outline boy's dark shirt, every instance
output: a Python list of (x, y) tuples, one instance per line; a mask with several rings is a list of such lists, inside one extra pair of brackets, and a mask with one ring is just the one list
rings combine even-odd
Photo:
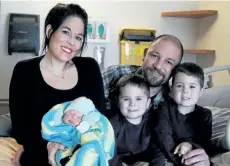
[(208, 151), (208, 147), (212, 133), (212, 116), (211, 111), (205, 108), (196, 105), (194, 111), (185, 115), (181, 114), (177, 109), (177, 105), (170, 97), (167, 101), (163, 103), (159, 106), (156, 121), (157, 119), (157, 124), (155, 130), (157, 134), (157, 137), (160, 143), (160, 146), (165, 155), (165, 157), (175, 164), (179, 164), (181, 162), (181, 158), (177, 157), (179, 155), (174, 155), (173, 153), (175, 149), (180, 143), (184, 142), (188, 142), (193, 145), (193, 148), (202, 148)]
[[(110, 162), (110, 166), (122, 166), (122, 163), (130, 164), (134, 164), (135, 162), (142, 161), (148, 162), (151, 166), (164, 166), (165, 162), (165, 159), (163, 153), (158, 149), (156, 141), (151, 137), (152, 127), (154, 124), (155, 120), (150, 118), (157, 116), (150, 116), (149, 113), (148, 113), (144, 115), (141, 123), (137, 125), (132, 124), (126, 120), (126, 118), (119, 113), (118, 113), (111, 118), (110, 117), (110, 121), (114, 129), (116, 140), (116, 152), (114, 157)], [(150, 113), (155, 112), (153, 111), (149, 111)]]

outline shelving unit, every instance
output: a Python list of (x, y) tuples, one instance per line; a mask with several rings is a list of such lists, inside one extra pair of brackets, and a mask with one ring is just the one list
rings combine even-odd
[(208, 50), (194, 49), (188, 49), (184, 50), (184, 53), (189, 54), (206, 55), (214, 55), (215, 54), (215, 50)]
[(191, 11), (179, 11), (165, 12), (161, 13), (161, 16), (164, 17), (174, 17), (189, 18), (197, 18), (197, 19), (209, 16), (216, 15), (217, 15), (218, 11), (216, 10), (193, 10)]
[[(197, 19), (209, 16), (213, 16), (218, 14), (218, 11), (216, 10), (191, 10), (189, 11), (175, 11), (165, 12), (161, 13), (161, 16), (164, 17), (169, 17), (186, 18), (193, 18)], [(183, 51), (185, 52), (183, 53), (188, 54), (205, 55), (215, 55), (215, 50), (211, 50), (195, 49), (187, 49)]]

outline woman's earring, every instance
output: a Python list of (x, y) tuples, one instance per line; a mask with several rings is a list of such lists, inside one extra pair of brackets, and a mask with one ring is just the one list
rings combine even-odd
[(52, 31), (51, 27), (48, 31), (48, 33), (47, 38), (50, 39)]

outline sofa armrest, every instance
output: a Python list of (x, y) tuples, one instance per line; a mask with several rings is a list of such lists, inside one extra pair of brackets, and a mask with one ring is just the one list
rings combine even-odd
[(12, 129), (10, 114), (8, 113), (6, 114), (0, 115), (0, 136), (5, 136), (10, 137), (11, 135), (11, 127)]
[(226, 150), (230, 150), (230, 108), (226, 108), (210, 107), (204, 107), (207, 108), (210, 110), (211, 110), (213, 118), (212, 127), (212, 133), (211, 142), (216, 145), (216, 146)]

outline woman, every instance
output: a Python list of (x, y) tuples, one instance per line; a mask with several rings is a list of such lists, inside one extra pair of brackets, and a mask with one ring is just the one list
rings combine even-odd
[[(73, 100), (74, 99), (81, 96), (85, 96), (93, 101), (95, 105), (101, 112), (105, 110), (103, 84), (101, 74), (97, 62), (91, 58), (85, 58), (81, 57), (86, 41), (87, 26), (88, 18), (87, 13), (79, 5), (71, 4), (67, 5), (63, 4), (58, 4), (50, 10), (45, 21), (45, 31), (44, 56), (22, 61), (16, 64), (13, 73), (10, 85), (9, 100), (13, 136), (19, 144), (23, 145), (24, 149), (20, 158), (20, 163), (24, 166), (38, 165), (41, 166), (48, 166), (47, 142), (42, 139), (41, 134), (41, 121), (44, 114), (53, 106), (60, 103)], [(51, 142), (48, 147), (53, 145)], [(74, 55), (80, 55), (77, 57)]]

